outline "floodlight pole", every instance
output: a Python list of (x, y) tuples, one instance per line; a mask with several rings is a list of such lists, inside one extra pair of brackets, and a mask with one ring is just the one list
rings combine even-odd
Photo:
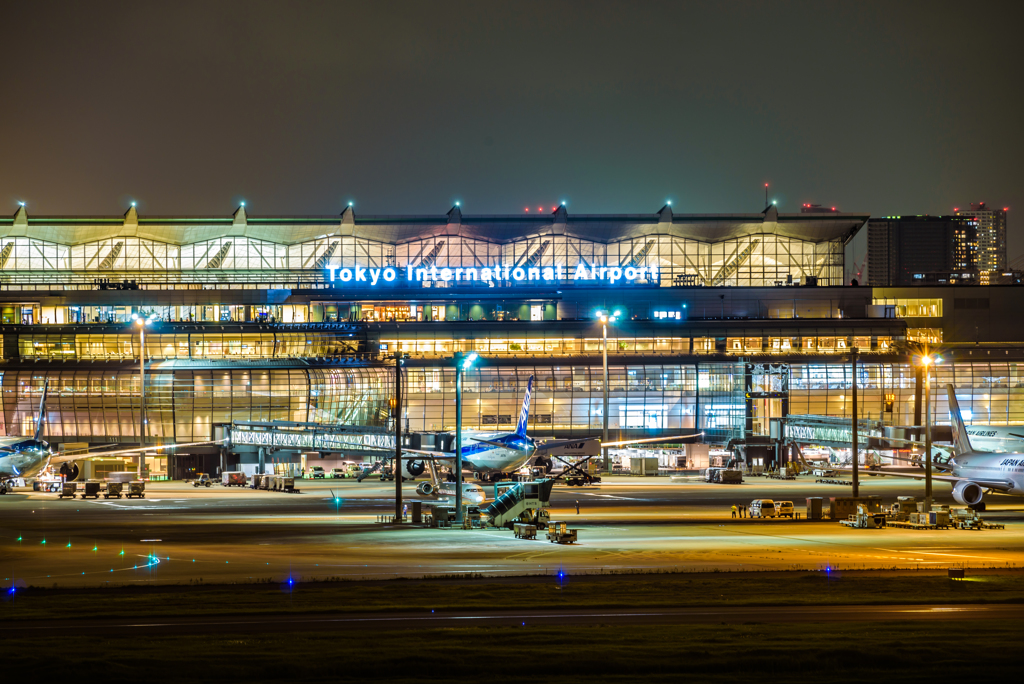
[(852, 379), (852, 418), (851, 422), (852, 426), (851, 434), (852, 450), (852, 497), (859, 497), (859, 473), (858, 412), (857, 375), (857, 348), (852, 348), (851, 353)]
[(462, 395), (464, 354), (458, 353), (454, 356), (456, 375), (456, 399), (455, 454), (455, 488), (456, 516), (455, 523), (461, 526), (463, 522), (462, 505), (462, 436)]
[(925, 458), (925, 493), (926, 503), (925, 512), (930, 514), (932, 503), (932, 462), (931, 417), (931, 403), (930, 374), (931, 362), (927, 362), (924, 369), (925, 375), (925, 447), (926, 451)]
[[(145, 341), (144, 332), (146, 323), (144, 319), (140, 318), (136, 321), (139, 326), (140, 340), (140, 363), (139, 367), (140, 377), (140, 448), (144, 449), (146, 445), (145, 379)], [(145, 464), (145, 451), (139, 451), (138, 463), (137, 478), (142, 480)]]
[(610, 472), (610, 467), (609, 448), (603, 445), (608, 442), (609, 416), (609, 379), (608, 360), (607, 315), (602, 315), (602, 322), (603, 344), (603, 418), (602, 439), (603, 467), (604, 472)]
[(396, 499), (395, 518), (396, 523), (403, 522), (402, 473), (402, 428), (401, 424), (402, 408), (401, 380), (402, 354), (396, 350), (395, 355), (395, 385), (393, 418), (395, 422), (395, 452), (393, 473), (395, 478)]

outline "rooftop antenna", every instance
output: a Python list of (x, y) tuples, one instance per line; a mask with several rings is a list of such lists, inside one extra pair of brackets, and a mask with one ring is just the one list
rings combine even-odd
[(765, 182), (765, 205), (767, 208), (768, 204), (768, 190), (769, 184)]

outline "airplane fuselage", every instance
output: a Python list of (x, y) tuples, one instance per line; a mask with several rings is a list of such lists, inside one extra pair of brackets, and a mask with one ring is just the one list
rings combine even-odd
[[(508, 432), (486, 432), (464, 431), (462, 435), (462, 453), (463, 469), (483, 475), (513, 472), (523, 467), (531, 458), (535, 450), (535, 446), (531, 438)], [(445, 452), (444, 458), (455, 458), (455, 452)]]
[(1024, 496), (1024, 454), (1014, 453), (1003, 453), (972, 452), (958, 455), (950, 460), (951, 474), (957, 477), (976, 482), (989, 482), (1004, 481), (1011, 487), (1002, 493), (1018, 496)]

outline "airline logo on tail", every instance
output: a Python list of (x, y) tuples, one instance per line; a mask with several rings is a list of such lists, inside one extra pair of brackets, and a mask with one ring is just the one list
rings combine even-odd
[(955, 394), (953, 384), (948, 384), (947, 389), (953, 441), (957, 455), (958, 454), (970, 453), (974, 451), (970, 441), (968, 433), (963, 421), (958, 403)]
[(527, 387), (521, 411), (516, 428), (516, 434), (519, 436), (526, 436), (529, 411), (534, 376), (531, 375), (528, 380)]

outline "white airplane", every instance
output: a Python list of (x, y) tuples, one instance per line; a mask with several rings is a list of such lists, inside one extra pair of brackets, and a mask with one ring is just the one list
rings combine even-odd
[[(949, 408), (953, 437), (953, 456), (942, 466), (948, 473), (932, 475), (933, 480), (951, 483), (953, 498), (960, 504), (969, 506), (977, 510), (984, 510), (983, 498), (986, 493), (993, 492), (1024, 497), (1024, 455), (1013, 452), (990, 452), (977, 450), (973, 447), (970, 435), (963, 421), (953, 386), (947, 385)], [(874, 474), (889, 476), (906, 477), (921, 480), (925, 474), (913, 474), (882, 471)]]
[[(497, 481), (517, 471), (532, 461), (550, 471), (552, 467), (552, 456), (584, 449), (587, 442), (597, 441), (592, 438), (539, 441), (527, 436), (527, 428), (534, 378), (530, 375), (515, 432), (485, 432), (474, 430), (462, 430), (462, 470), (468, 472), (479, 481), (486, 482)], [(453, 467), (456, 456), (454, 452), (420, 450), (403, 448), (403, 453), (411, 456), (402, 460), (403, 479), (413, 479), (425, 473), (429, 462), (432, 482), (421, 482), (416, 492), (422, 496), (448, 495), (454, 497), (454, 485), (440, 476), (439, 461), (449, 470)], [(698, 436), (690, 435), (610, 442), (604, 445), (611, 447), (640, 443), (674, 441)], [(484, 500), (484, 489), (471, 482), (463, 482), (463, 496), (468, 501), (478, 503)]]
[(17, 437), (0, 438), (0, 496), (13, 490), (13, 480), (17, 478), (26, 479), (34, 477), (51, 465), (62, 464), (61, 473), (72, 480), (78, 476), (79, 470), (76, 461), (97, 457), (156, 452), (183, 446), (213, 445), (213, 441), (174, 445), (164, 445), (142, 448), (100, 452), (82, 452), (71, 454), (63, 454), (51, 452), (49, 444), (41, 439), (41, 435), (45, 416), (45, 405), (48, 386), (48, 381), (45, 385), (40, 403), (35, 432), (33, 438)]

